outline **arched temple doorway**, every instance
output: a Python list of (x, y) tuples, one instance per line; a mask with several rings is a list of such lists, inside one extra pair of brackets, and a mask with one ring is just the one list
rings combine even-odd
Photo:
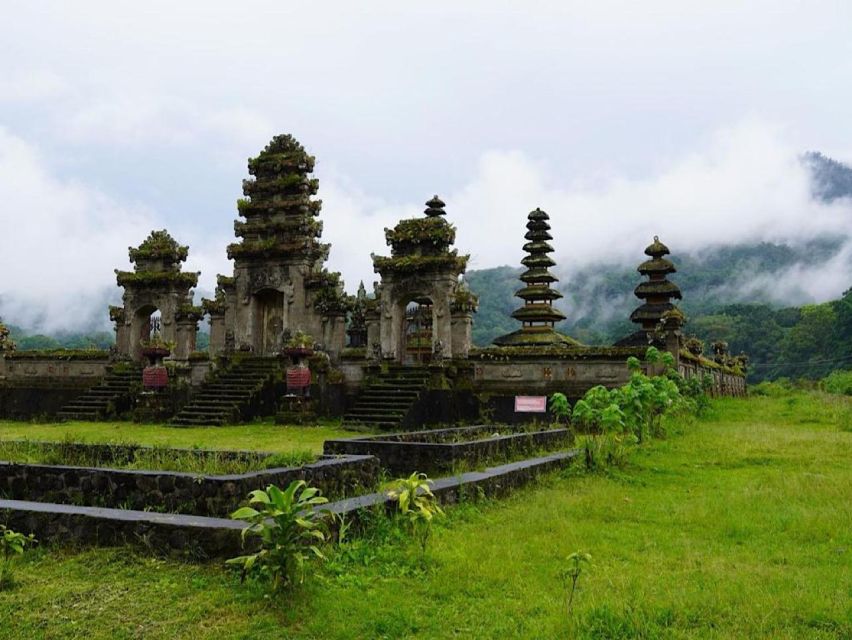
[(260, 354), (269, 355), (279, 351), (283, 347), (282, 340), (284, 329), (284, 310), (285, 300), (284, 293), (274, 289), (263, 289), (255, 294), (255, 348)]
[(409, 365), (416, 364), (424, 364), (431, 361), (433, 350), (433, 307), (432, 300), (427, 297), (418, 297), (407, 303), (403, 317), (403, 327), (401, 333), (403, 337), (403, 342), (401, 350), (403, 364)]
[(143, 346), (156, 339), (167, 342), (163, 334), (162, 311), (153, 305), (149, 304), (140, 307), (135, 311), (132, 326), (134, 330), (132, 334), (132, 342), (131, 346), (133, 351), (134, 359), (140, 360)]

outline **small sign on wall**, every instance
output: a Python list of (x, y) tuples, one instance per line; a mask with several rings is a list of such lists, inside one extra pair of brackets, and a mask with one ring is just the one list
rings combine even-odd
[(546, 411), (547, 396), (515, 396), (515, 413), (545, 413)]

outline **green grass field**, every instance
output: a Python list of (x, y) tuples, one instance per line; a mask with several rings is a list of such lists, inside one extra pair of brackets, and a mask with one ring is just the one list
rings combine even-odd
[(78, 442), (99, 443), (127, 443), (176, 447), (197, 447), (211, 449), (231, 449), (280, 452), (309, 451), (321, 454), (323, 442), (327, 439), (356, 437), (364, 434), (347, 431), (335, 426), (284, 426), (267, 423), (257, 423), (236, 426), (179, 428), (156, 425), (143, 425), (127, 422), (114, 422), (30, 423), (0, 420), (0, 440), (62, 441), (69, 438)]
[[(425, 571), (407, 559), (407, 550), (398, 544), (380, 544), (349, 561), (339, 558), (299, 592), (266, 598), (256, 586), (243, 586), (222, 568), (149, 558), (123, 549), (70, 550), (40, 549), (18, 565), (19, 586), (0, 596), (0, 637), (5, 638), (433, 638), (852, 638), (852, 433), (848, 432), (848, 401), (819, 394), (796, 393), (788, 397), (717, 401), (710, 416), (688, 425), (666, 440), (649, 442), (636, 452), (627, 468), (606, 474), (553, 476), (502, 501), (454, 507), (433, 537)], [(565, 621), (563, 588), (557, 575), (564, 558), (577, 549), (593, 555), (593, 566), (581, 577), (572, 622)], [(200, 432), (191, 443), (220, 447), (222, 435), (215, 429)], [(7, 422), (1, 426), (4, 436), (16, 428)]]

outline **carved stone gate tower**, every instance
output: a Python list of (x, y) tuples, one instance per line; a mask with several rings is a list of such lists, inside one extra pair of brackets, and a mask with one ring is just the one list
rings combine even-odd
[(337, 353), (344, 347), (346, 315), (350, 301), (343, 291), (340, 274), (327, 271), (323, 266), (330, 245), (319, 243), (323, 224), (317, 219), (322, 202), (311, 198), (318, 190), (318, 180), (309, 177), (315, 161), (291, 135), (275, 136), (257, 157), (249, 160), (248, 167), (253, 179), (243, 180), (244, 199), (238, 200), (238, 212), (246, 221), (235, 221), (235, 234), (242, 240), (228, 246), (228, 257), (235, 261), (234, 277), (219, 276), (216, 300), (204, 300), (205, 309), (211, 314), (211, 356), (232, 349), (250, 351), (260, 355), (271, 355), (281, 350), (288, 335), (300, 331), (308, 334), (332, 355)]
[(192, 288), (196, 286), (199, 272), (182, 272), (181, 265), (188, 257), (188, 247), (179, 245), (165, 230), (152, 232), (146, 240), (136, 248), (129, 248), (130, 261), (134, 263), (134, 271), (115, 271), (118, 285), (124, 288), (123, 307), (110, 306), (110, 317), (116, 324), (116, 349), (120, 355), (140, 361), (142, 342), (150, 337), (152, 315), (159, 310), (161, 327), (161, 340), (174, 345), (172, 354), (175, 359), (186, 360), (195, 349), (198, 320), (204, 315), (202, 309), (193, 305)]
[[(390, 257), (373, 256), (374, 270), (381, 275), (381, 284), (377, 292), (379, 303), (378, 332), (372, 331), (371, 339), (378, 339), (382, 358), (404, 363), (407, 347), (406, 310), (412, 302), (431, 312), (430, 332), (432, 359), (467, 357), (471, 344), (472, 315), (476, 310), (477, 300), (458, 279), (464, 273), (469, 256), (459, 256), (456, 250), (450, 248), (455, 239), (455, 228), (445, 220), (444, 203), (435, 195), (426, 205), (426, 217), (402, 220), (392, 229), (385, 229), (386, 240), (392, 249)], [(369, 353), (375, 357), (378, 350), (374, 348)]]

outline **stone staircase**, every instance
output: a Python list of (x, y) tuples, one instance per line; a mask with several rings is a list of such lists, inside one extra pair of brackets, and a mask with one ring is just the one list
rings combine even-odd
[[(261, 414), (264, 402), (264, 392), (270, 390), (281, 370), (281, 366), (278, 358), (247, 357), (213, 374), (209, 380), (202, 384), (191, 400), (170, 422), (174, 426), (216, 425), (235, 424)], [(272, 415), (276, 409), (273, 398), (268, 414)]]
[(115, 417), (120, 413), (131, 408), (133, 397), (141, 386), (142, 378), (142, 369), (140, 365), (135, 364), (124, 364), (111, 368), (97, 385), (89, 389), (66, 405), (57, 413), (57, 417), (61, 420), (99, 421)]
[(344, 415), (343, 427), (356, 429), (365, 427), (378, 428), (384, 430), (396, 430), (401, 428), (404, 419), (426, 389), (430, 374), (426, 368), (397, 366), (391, 368), (385, 373), (381, 373), (374, 382), (362, 390), (355, 405)]

